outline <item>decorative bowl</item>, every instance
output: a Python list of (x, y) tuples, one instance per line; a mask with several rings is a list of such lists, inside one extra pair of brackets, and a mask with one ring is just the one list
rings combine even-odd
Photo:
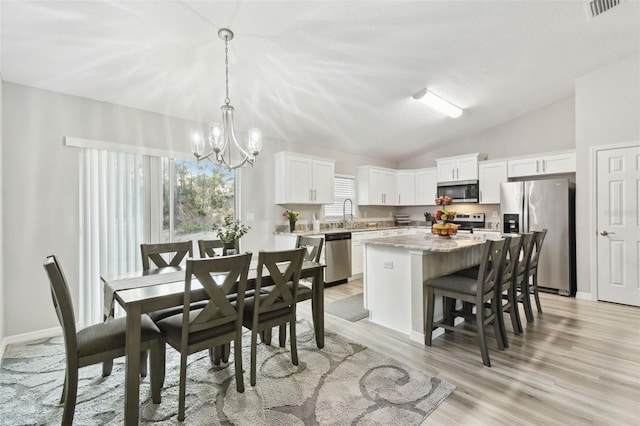
[(448, 238), (453, 235), (457, 234), (457, 226), (444, 229), (442, 228), (436, 228), (432, 226), (432, 234), (437, 235), (444, 238)]

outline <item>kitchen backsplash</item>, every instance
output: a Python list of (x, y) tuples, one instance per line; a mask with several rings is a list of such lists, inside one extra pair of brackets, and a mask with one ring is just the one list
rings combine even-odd
[[(368, 220), (357, 220), (347, 221), (344, 225), (342, 221), (320, 221), (320, 233), (340, 229), (351, 230), (357, 229), (378, 228), (385, 228), (397, 226), (397, 225), (394, 219), (383, 219), (379, 220), (372, 219)], [(295, 231), (300, 232), (309, 232), (313, 230), (311, 223), (306, 223), (302, 221), (298, 221), (296, 224)], [(275, 233), (289, 233), (289, 223), (284, 224), (279, 224), (275, 226)], [(422, 221), (416, 220), (405, 226), (426, 226), (426, 223), (423, 219)]]

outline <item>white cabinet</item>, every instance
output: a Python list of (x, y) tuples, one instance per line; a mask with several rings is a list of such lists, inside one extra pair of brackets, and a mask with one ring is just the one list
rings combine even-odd
[(415, 205), (423, 206), (426, 205), (436, 205), (435, 200), (437, 197), (437, 170), (434, 166), (433, 168), (420, 169), (415, 171), (415, 180), (416, 194), (415, 196), (416, 200)]
[(478, 180), (478, 163), (481, 158), (481, 154), (477, 153), (472, 154), (436, 159), (437, 167), (437, 182), (450, 182), (472, 180)]
[(275, 204), (333, 204), (334, 166), (333, 160), (309, 156), (288, 152), (280, 152), (275, 154)]
[(376, 238), (380, 237), (380, 231), (362, 231), (360, 232), (353, 232), (352, 235), (352, 277), (358, 274), (363, 274), (363, 246), (362, 241), (368, 239)]
[(395, 204), (399, 206), (408, 206), (415, 205), (416, 191), (416, 187), (415, 172), (412, 170), (396, 170), (395, 174), (396, 178), (396, 193), (397, 195)]
[(357, 167), (357, 197), (359, 205), (387, 205), (391, 206), (395, 205), (396, 195), (396, 183), (395, 170), (368, 166)]
[(508, 177), (520, 177), (564, 173), (572, 173), (576, 171), (576, 157), (575, 152), (566, 152), (562, 153), (554, 153), (533, 157), (508, 160)]
[(275, 250), (279, 251), (282, 250), (290, 250), (295, 248), (298, 236), (297, 234), (290, 234), (285, 233), (281, 234), (276, 234), (274, 239), (275, 241)]
[(480, 189), (479, 200), (480, 204), (500, 204), (500, 189), (501, 183), (505, 183), (508, 181), (507, 170), (507, 161), (486, 161), (484, 162), (480, 162), (478, 167), (479, 173), (479, 191)]

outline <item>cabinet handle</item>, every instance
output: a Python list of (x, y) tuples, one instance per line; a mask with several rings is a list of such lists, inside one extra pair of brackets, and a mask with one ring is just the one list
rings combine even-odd
[(460, 169), (456, 168), (456, 180), (459, 179), (459, 170)]
[(309, 200), (312, 201), (313, 201), (313, 195), (312, 191), (314, 190), (310, 189), (309, 192)]
[(481, 189), (479, 192), (479, 201), (482, 202), (483, 195), (482, 195), (483, 193)]
[(398, 204), (401, 204), (401, 196), (399, 193), (398, 198)]
[(455, 180), (455, 171), (456, 170), (452, 169), (452, 180)]
[(316, 201), (317, 201), (317, 191), (315, 188), (313, 191), (313, 200)]
[(542, 166), (543, 172), (546, 172), (546, 160), (542, 160), (542, 162), (543, 168)]
[(540, 172), (539, 168), (540, 169), (539, 165), (540, 161), (538, 160), (536, 160), (536, 172), (538, 173)]

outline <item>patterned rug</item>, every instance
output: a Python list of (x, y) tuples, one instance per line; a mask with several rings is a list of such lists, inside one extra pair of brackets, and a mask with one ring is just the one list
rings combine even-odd
[[(309, 322), (301, 321), (298, 325), (299, 367), (291, 364), (288, 348), (259, 344), (257, 385), (252, 388), (249, 383), (250, 355), (249, 333), (245, 333), (243, 341), (243, 358), (245, 393), (236, 393), (232, 355), (228, 365), (212, 366), (206, 351), (189, 356), (187, 372), (186, 425), (414, 425), (419, 424), (454, 390), (454, 386), (356, 343), (350, 343), (340, 336), (327, 331), (324, 349), (318, 349)], [(25, 344), (8, 346), (0, 370), (0, 425), (61, 424), (62, 406), (58, 404), (64, 379), (65, 352), (62, 336)], [(74, 425), (123, 425), (124, 391), (124, 358), (115, 360), (112, 375), (101, 378), (101, 364), (81, 369)], [(179, 354), (167, 345), (167, 371), (161, 404), (154, 405), (150, 398), (149, 376), (141, 381), (141, 424), (169, 425), (177, 423)]]

